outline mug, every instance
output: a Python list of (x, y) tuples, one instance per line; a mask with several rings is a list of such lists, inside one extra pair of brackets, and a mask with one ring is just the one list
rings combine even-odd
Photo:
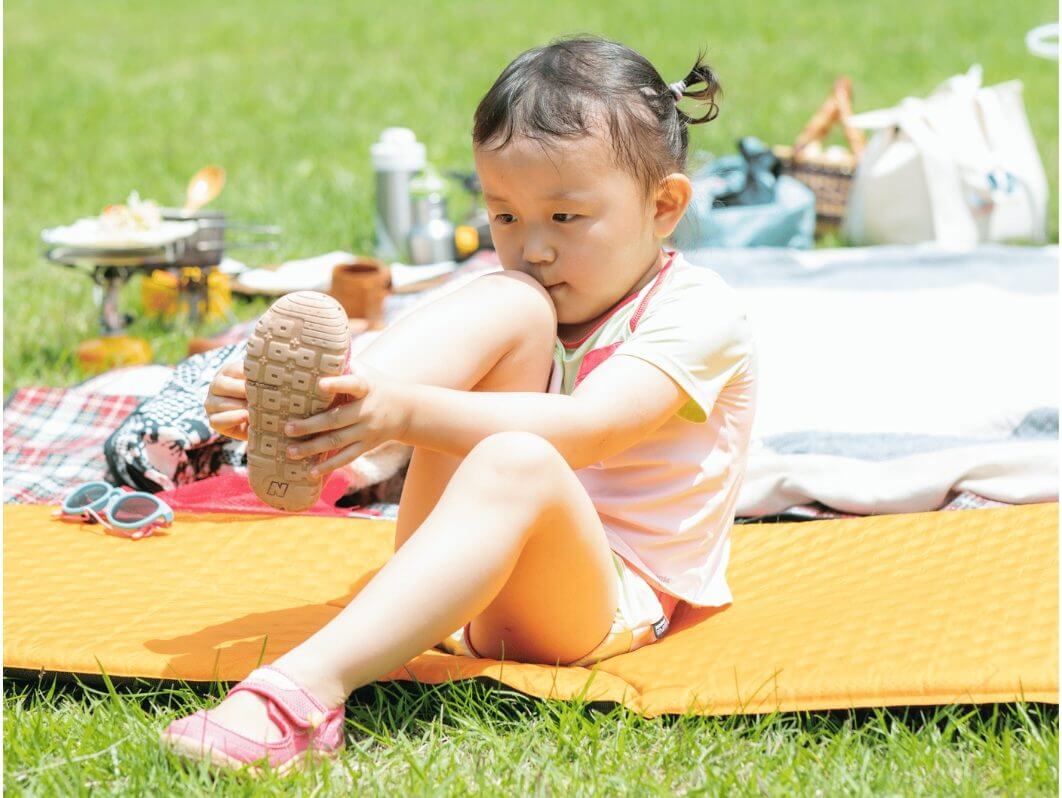
[(390, 269), (382, 262), (372, 257), (358, 257), (353, 261), (336, 265), (333, 270), (331, 288), (328, 293), (341, 303), (349, 318), (366, 320), (370, 329), (376, 329), (384, 325), (384, 304), (390, 288)]

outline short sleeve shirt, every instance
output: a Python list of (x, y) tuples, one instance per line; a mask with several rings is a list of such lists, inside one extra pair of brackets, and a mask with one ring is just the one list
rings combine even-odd
[(579, 341), (556, 341), (549, 393), (573, 394), (586, 376), (609, 357), (629, 356), (651, 363), (672, 378), (689, 397), (688, 402), (653, 434), (618, 454), (575, 471), (600, 515), (610, 546), (657, 588), (697, 606), (718, 606), (733, 601), (725, 575), (736, 504), (746, 465), (756, 397), (756, 354), (751, 327), (738, 294), (712, 269), (690, 265), (678, 252), (668, 252), (666, 264), (650, 283), (618, 304)]

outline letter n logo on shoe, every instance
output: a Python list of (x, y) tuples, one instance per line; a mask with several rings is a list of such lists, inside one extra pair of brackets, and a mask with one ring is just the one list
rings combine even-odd
[(267, 493), (269, 496), (284, 497), (288, 488), (288, 483), (281, 483), (276, 481), (272, 481), (269, 486)]

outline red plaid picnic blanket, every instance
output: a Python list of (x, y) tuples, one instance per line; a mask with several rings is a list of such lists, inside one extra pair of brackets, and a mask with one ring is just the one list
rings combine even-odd
[(71, 389), (38, 387), (17, 390), (4, 405), (4, 474), (3, 503), (57, 504), (71, 488), (82, 482), (104, 479), (107, 471), (103, 447), (104, 441), (139, 404), (143, 397), (89, 393)]

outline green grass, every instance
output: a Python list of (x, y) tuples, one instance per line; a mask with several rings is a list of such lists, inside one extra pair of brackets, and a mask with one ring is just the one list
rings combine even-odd
[(1057, 709), (1027, 704), (729, 717), (671, 716), (649, 720), (614, 706), (534, 700), (498, 686), (472, 681), (436, 686), (394, 683), (371, 685), (356, 692), (347, 704), (346, 749), (340, 760), (282, 781), (270, 776), (261, 782), (231, 772), (213, 775), (198, 765), (186, 766), (161, 749), (155, 735), (171, 718), (215, 702), (189, 690), (63, 688), (57, 691), (9, 683), (5, 691), (4, 786), (8, 795), (245, 795), (464, 795), (479, 791), (492, 795), (960, 795), (1056, 795), (1058, 790)]
[[(224, 164), (230, 180), (218, 206), (237, 218), (280, 223), (286, 232), (276, 258), (301, 257), (340, 248), (370, 251), (372, 186), (368, 147), (384, 126), (412, 126), (440, 168), (470, 168), (470, 121), (475, 105), (502, 67), (520, 51), (566, 33), (591, 32), (617, 38), (645, 54), (669, 81), (682, 77), (703, 45), (725, 89), (719, 119), (692, 132), (692, 148), (725, 154), (745, 134), (773, 143), (791, 142), (841, 73), (854, 79), (856, 112), (891, 105), (908, 94), (925, 95), (944, 79), (980, 61), (988, 85), (1018, 77), (1051, 188), (1050, 237), (1057, 242), (1058, 64), (1030, 56), (1022, 43), (1026, 30), (1057, 18), (1057, 4), (1039, 0), (992, 4), (900, 0), (887, 4), (761, 0), (740, 3), (592, 2), (541, 4), (500, 2), (308, 3), (225, 2), (11, 2), (5, 5), (4, 387), (72, 384), (83, 378), (72, 356), (76, 343), (97, 333), (90, 283), (40, 259), (40, 229), (97, 212), (135, 189), (166, 204), (178, 203), (190, 174), (206, 163)], [(1054, 794), (1057, 790), (1057, 712), (1018, 705), (979, 711), (956, 707), (925, 711), (783, 715), (766, 718), (645, 720), (621, 710), (602, 712), (575, 704), (535, 701), (469, 684), (438, 689), (396, 685), (360, 691), (351, 703), (345, 767), (301, 780), (301, 794), (341, 794), (350, 777), (368, 793), (591, 793), (703, 791), (708, 794)], [(154, 745), (154, 731), (179, 712), (211, 703), (188, 692), (150, 694), (61, 693), (10, 686), (5, 693), (5, 787), (13, 794), (195, 794), (213, 789), (205, 774), (183, 772)], [(185, 353), (190, 331), (141, 320), (131, 330), (149, 339), (161, 362), (175, 362)], [(241, 319), (261, 312), (258, 303), (237, 305)], [(233, 793), (254, 791), (248, 783), (224, 778)], [(135, 310), (139, 288), (132, 284), (125, 299)]]
[[(189, 177), (204, 163), (221, 163), (230, 179), (218, 206), (238, 218), (279, 223), (286, 229), (279, 258), (313, 255), (340, 247), (367, 253), (371, 247), (372, 185), (368, 149), (384, 126), (410, 125), (428, 145), (429, 159), (443, 168), (471, 168), (470, 125), (475, 105), (504, 65), (519, 52), (565, 33), (593, 32), (621, 40), (648, 56), (668, 82), (682, 77), (703, 45), (725, 89), (718, 120), (692, 130), (692, 149), (731, 153), (739, 136), (755, 135), (770, 143), (791, 142), (841, 73), (853, 78), (856, 111), (890, 106), (909, 94), (924, 96), (943, 80), (980, 61), (987, 84), (1022, 79), (1030, 121), (1051, 183), (1050, 236), (1057, 241), (1058, 104), (1057, 64), (1028, 54), (1022, 41), (1026, 30), (1057, 18), (1057, 5), (1047, 0), (1009, 1), (1004, 14), (996, 4), (902, 0), (886, 4), (768, 0), (728, 3), (582, 1), (577, 3), (449, 2), (336, 3), (212, 2), (151, 3), (98, 0), (88, 3), (13, 0), (5, 5), (4, 389), (34, 384), (69, 385), (82, 378), (72, 356), (74, 345), (97, 332), (89, 281), (40, 260), (38, 238), (41, 228), (99, 212), (106, 203), (123, 201), (132, 188), (165, 203), (178, 203)], [(148, 338), (163, 362), (174, 362), (185, 353), (189, 332), (139, 322), (132, 331)], [(239, 306), (238, 315), (251, 318), (262, 305)], [(131, 285), (128, 300), (133, 308), (138, 291)]]

